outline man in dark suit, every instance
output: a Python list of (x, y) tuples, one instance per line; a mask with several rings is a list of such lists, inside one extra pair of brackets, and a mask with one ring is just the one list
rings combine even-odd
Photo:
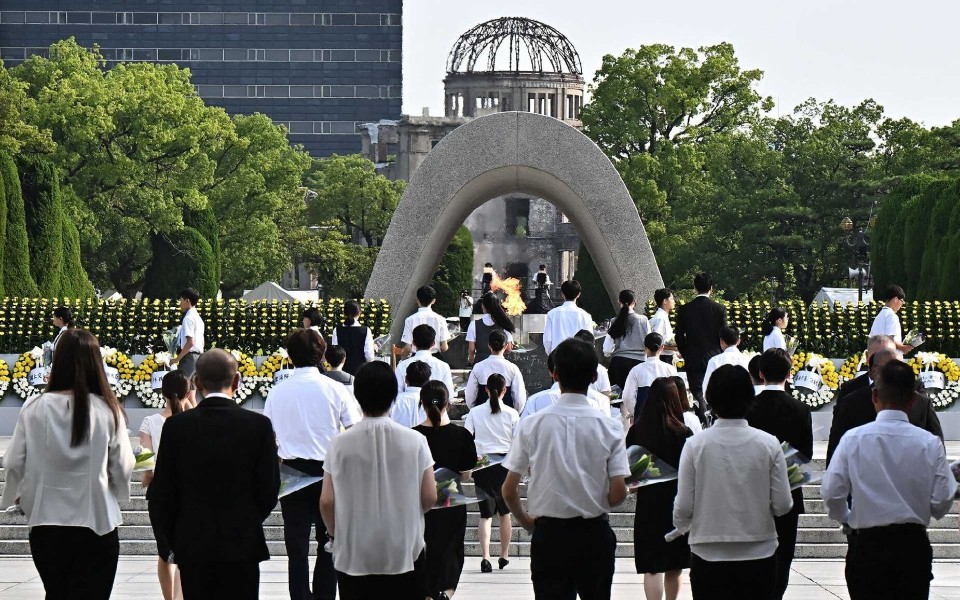
[(710, 298), (714, 283), (707, 273), (698, 273), (694, 279), (694, 286), (698, 293), (697, 297), (677, 309), (675, 336), (678, 349), (684, 359), (690, 391), (698, 401), (699, 406), (697, 412), (702, 421), (704, 408), (702, 384), (709, 359), (721, 352), (720, 343), (720, 329), (726, 325), (726, 315), (725, 308)]
[[(833, 455), (843, 435), (848, 431), (876, 420), (876, 409), (872, 400), (873, 381), (884, 365), (892, 360), (898, 360), (898, 354), (895, 349), (883, 348), (869, 358), (869, 374), (871, 385), (857, 389), (846, 396), (844, 402), (835, 408), (832, 421), (827, 450), (827, 464), (829, 465)], [(909, 410), (908, 416), (911, 423), (943, 439), (942, 428), (931, 399), (918, 391), (918, 397)]]
[[(868, 372), (865, 373), (850, 380), (841, 385), (838, 391), (837, 398), (834, 410), (842, 404), (847, 396), (860, 389), (869, 388), (873, 385)], [(871, 356), (884, 349), (888, 349), (897, 351), (896, 345), (892, 337), (885, 335), (874, 335), (869, 338), (865, 355), (865, 361), (869, 362)]]
[(256, 600), (259, 593), (259, 562), (270, 559), (262, 525), (278, 502), (279, 464), (275, 437), (269, 418), (241, 408), (232, 400), (240, 381), (237, 362), (229, 353), (215, 348), (206, 352), (196, 361), (196, 388), (205, 397), (196, 408), (171, 417), (164, 424), (154, 477), (147, 493), (151, 520), (156, 530), (167, 538), (180, 571), (184, 600)]
[[(785, 391), (784, 385), (790, 373), (792, 360), (785, 350), (776, 348), (763, 352), (760, 361), (760, 374), (764, 384), (763, 390), (757, 396), (747, 415), (749, 425), (775, 436), (781, 443), (787, 442), (802, 455), (812, 459), (813, 449), (813, 436), (811, 412), (808, 406)], [(772, 600), (780, 600), (788, 587), (790, 569), (795, 550), (799, 515), (804, 513), (802, 488), (792, 491), (793, 507), (789, 513), (774, 519), (778, 536), (777, 563), (778, 567), (777, 584)]]

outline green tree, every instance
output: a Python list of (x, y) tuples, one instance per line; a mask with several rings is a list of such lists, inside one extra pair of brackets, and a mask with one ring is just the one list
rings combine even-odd
[(6, 296), (3, 289), (3, 272), (4, 262), (3, 258), (5, 247), (5, 243), (7, 223), (6, 192), (4, 181), (4, 174), (1, 162), (0, 164), (0, 297)]
[(29, 259), (30, 271), (37, 284), (41, 296), (48, 297), (59, 297), (63, 289), (63, 214), (58, 177), (56, 171), (50, 161), (45, 159), (36, 159), (21, 167), (21, 183), (25, 208), (26, 226), (29, 241), (30, 255)]
[(77, 227), (66, 217), (63, 221), (63, 249), (64, 253), (63, 274), (63, 283), (62, 296), (74, 298), (87, 298), (95, 295), (95, 291), (88, 277), (81, 260), (79, 235)]
[(6, 202), (6, 233), (4, 243), (3, 289), (8, 296), (35, 297), (39, 295), (39, 290), (30, 272), (30, 252), (26, 224), (25, 208), (18, 168), (10, 155), (0, 151), (0, 178), (3, 182)]
[(202, 297), (209, 298), (216, 296), (218, 283), (215, 277), (215, 265), (212, 250), (209, 243), (198, 230), (188, 227), (184, 227), (167, 234), (156, 234), (152, 236), (153, 259), (147, 272), (143, 292), (144, 296), (150, 298), (165, 298), (176, 297), (183, 288), (191, 287), (196, 288)]
[(871, 245), (871, 268), (877, 290), (881, 290), (891, 283), (905, 282), (905, 275), (903, 257), (903, 230), (901, 217), (906, 206), (915, 197), (922, 193), (936, 178), (930, 175), (923, 174), (901, 178), (881, 200), (872, 234)]
[(573, 278), (579, 282), (584, 291), (579, 302), (580, 306), (593, 316), (594, 320), (598, 322), (613, 317), (615, 313), (604, 285), (592, 257), (584, 244), (581, 242), (577, 255), (576, 271)]
[(432, 279), (432, 285), (437, 293), (437, 301), (434, 309), (441, 315), (453, 315), (458, 314), (460, 293), (463, 289), (471, 290), (474, 253), (473, 237), (465, 226), (460, 226), (447, 248)]
[(23, 151), (40, 152), (50, 152), (54, 146), (48, 131), (41, 130), (27, 121), (25, 113), (33, 106), (34, 100), (26, 95), (27, 85), (13, 77), (0, 60), (0, 152), (16, 155)]
[[(183, 218), (185, 227), (193, 228), (199, 232), (209, 244), (211, 248), (212, 264), (212, 278), (219, 284), (221, 277), (221, 248), (218, 221), (210, 206), (201, 210), (192, 210), (188, 208), (184, 212)], [(252, 239), (251, 244), (256, 242)]]

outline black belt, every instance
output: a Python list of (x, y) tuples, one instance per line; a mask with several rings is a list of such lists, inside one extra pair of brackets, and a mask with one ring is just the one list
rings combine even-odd
[(537, 517), (536, 522), (538, 523), (551, 524), (560, 524), (579, 525), (594, 524), (609, 521), (609, 515), (605, 513), (599, 516), (590, 518), (582, 517), (565, 518), (545, 517)]
[(905, 523), (903, 524), (895, 524), (866, 528), (852, 530), (851, 535), (864, 535), (868, 536), (877, 535), (895, 535), (925, 533), (927, 528), (923, 525), (914, 523)]

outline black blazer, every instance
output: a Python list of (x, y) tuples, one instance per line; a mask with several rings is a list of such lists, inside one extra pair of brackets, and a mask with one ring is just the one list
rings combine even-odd
[(842, 384), (839, 389), (835, 406), (838, 406), (844, 401), (847, 396), (860, 389), (870, 387), (869, 376), (865, 372), (864, 374), (856, 377)]
[(710, 358), (720, 353), (719, 332), (726, 324), (726, 312), (723, 306), (707, 297), (699, 296), (677, 309), (675, 335), (678, 348), (685, 361), (687, 370), (705, 371)]
[[(807, 458), (813, 459), (813, 441), (812, 418), (809, 407), (789, 394), (778, 390), (766, 390), (757, 395), (747, 415), (747, 420), (750, 426), (775, 436), (781, 443), (786, 442)], [(802, 489), (795, 489), (792, 493), (796, 514), (804, 514), (804, 507)]]
[(257, 413), (241, 408), (232, 400), (219, 397), (203, 399), (196, 408), (169, 418), (164, 424), (153, 481), (147, 491), (149, 513), (155, 529), (167, 538), (177, 563), (192, 564), (211, 562), (260, 561), (270, 559), (262, 525), (277, 503), (279, 487), (279, 462), (275, 435), (270, 420)]
[[(834, 410), (827, 450), (827, 464), (829, 464), (844, 433), (852, 429), (872, 422), (876, 420), (876, 410), (872, 401), (872, 387), (862, 387), (846, 396), (843, 403), (836, 406)], [(927, 396), (918, 392), (918, 396), (908, 415), (911, 423), (943, 439), (942, 428), (931, 399)]]

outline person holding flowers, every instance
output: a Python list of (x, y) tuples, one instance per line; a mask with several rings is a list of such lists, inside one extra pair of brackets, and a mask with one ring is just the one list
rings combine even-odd
[(204, 341), (205, 325), (195, 306), (199, 301), (199, 292), (192, 288), (186, 288), (180, 294), (180, 309), (184, 314), (182, 322), (178, 332), (178, 351), (173, 361), (189, 380), (196, 370), (196, 363), (199, 357), (204, 351)]
[(126, 430), (127, 422), (121, 406), (108, 385), (97, 338), (86, 330), (75, 329), (62, 333), (54, 358), (46, 392), (23, 406), (3, 461), (6, 474), (0, 509), (18, 504), (27, 517), (31, 554), (48, 598), (75, 598), (106, 599), (110, 597), (117, 568), (120, 546), (117, 527), (122, 523), (120, 503), (130, 501), (129, 481), (136, 461)]
[(787, 349), (786, 340), (783, 333), (789, 322), (789, 318), (786, 310), (780, 307), (775, 307), (769, 311), (762, 325), (761, 332), (764, 337), (762, 346), (764, 351), (773, 348)]
[(503, 400), (504, 404), (514, 409), (519, 413), (523, 411), (527, 399), (526, 389), (522, 373), (515, 363), (507, 360), (504, 356), (508, 338), (504, 331), (498, 329), (491, 332), (488, 339), (488, 347), (491, 353), (488, 358), (477, 363), (470, 372), (465, 391), (465, 402), (471, 409), (485, 402), (488, 396), (486, 389), (486, 383), (492, 374), (499, 374), (506, 380), (506, 394)]
[(65, 306), (61, 306), (53, 310), (52, 323), (58, 330), (52, 344), (55, 351), (58, 341), (63, 333), (75, 327), (74, 317), (71, 309)]
[(343, 310), (345, 319), (343, 324), (335, 327), (331, 339), (331, 344), (343, 347), (346, 353), (346, 361), (342, 369), (346, 372), (354, 376), (359, 367), (375, 358), (373, 338), (371, 329), (360, 324), (359, 319), (361, 308), (359, 303), (354, 300), (348, 300), (344, 305)]
[[(677, 491), (676, 481), (642, 487), (637, 491), (634, 530), (634, 559), (637, 571), (644, 574), (644, 587), (646, 600), (676, 600), (680, 590), (682, 569), (689, 567), (690, 552), (686, 537), (667, 542), (663, 537), (672, 530), (672, 510)], [(627, 433), (626, 446), (641, 446), (675, 469), (679, 466), (681, 453), (686, 442), (693, 434), (684, 421), (684, 403), (674, 378), (662, 377), (654, 381), (642, 412)]]
[(623, 390), (621, 409), (622, 416), (629, 422), (643, 409), (643, 404), (646, 400), (641, 397), (641, 393), (646, 392), (655, 380), (661, 377), (671, 377), (677, 375), (677, 369), (672, 365), (659, 360), (663, 346), (664, 340), (659, 333), (652, 332), (646, 335), (644, 341), (647, 360), (631, 369), (626, 381)]
[(915, 348), (903, 342), (903, 337), (901, 325), (897, 314), (905, 303), (905, 291), (898, 285), (890, 285), (885, 291), (882, 298), (884, 305), (876, 316), (869, 332), (869, 336), (882, 335), (887, 335), (892, 337), (898, 350), (903, 354), (907, 354)]
[[(163, 376), (161, 392), (166, 404), (161, 412), (150, 415), (144, 419), (140, 426), (139, 435), (141, 447), (153, 451), (155, 460), (160, 443), (163, 425), (168, 418), (194, 407), (194, 393), (187, 378), (179, 371), (172, 371)], [(169, 562), (172, 553), (168, 542), (159, 528), (154, 526), (154, 534), (159, 554), (157, 568), (161, 592), (165, 600), (178, 600), (182, 598), (181, 582), (176, 564)], [(147, 489), (153, 477), (153, 470), (143, 472), (142, 486)]]
[[(424, 538), (426, 546), (424, 561), (425, 596), (437, 600), (448, 600), (457, 589), (464, 564), (464, 544), (467, 521), (467, 505), (462, 505), (426, 512)], [(438, 381), (427, 381), (420, 392), (420, 400), (426, 412), (426, 418), (413, 429), (426, 437), (436, 468), (445, 468), (460, 473), (466, 473), (476, 466), (478, 454), (473, 437), (467, 430), (451, 422), (447, 413), (449, 398), (447, 387)]]

